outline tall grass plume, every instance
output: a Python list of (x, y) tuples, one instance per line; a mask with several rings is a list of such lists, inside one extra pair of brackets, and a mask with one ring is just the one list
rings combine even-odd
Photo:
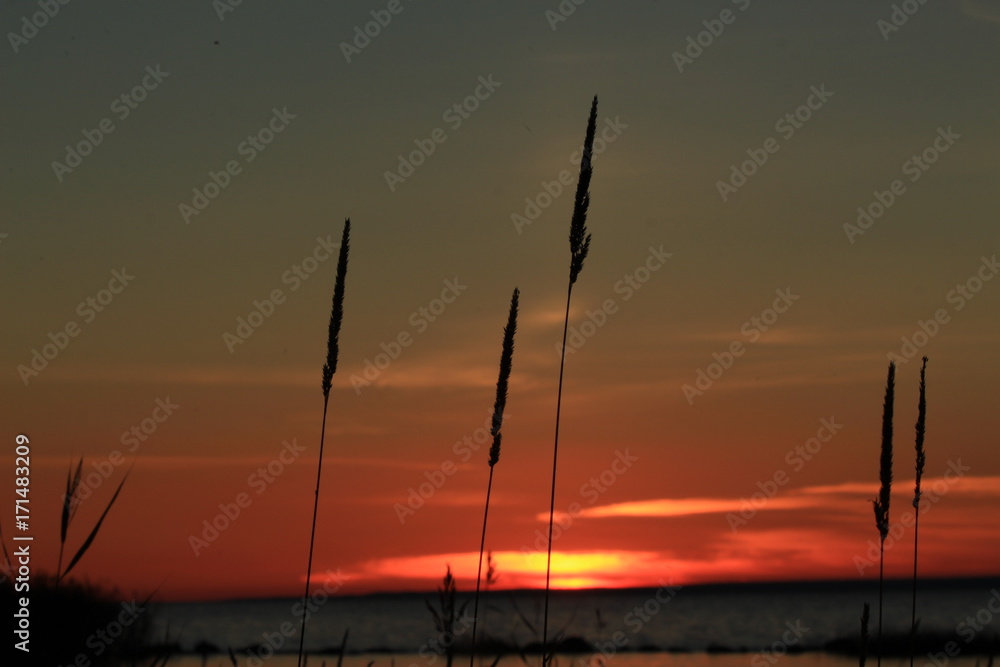
[(503, 331), (503, 339), (496, 393), (491, 428), (492, 443), (490, 448), (488, 461), (489, 471), (476, 581), (476, 586), (473, 611), (473, 622), (470, 655), (470, 667), (474, 664), (476, 646), (483, 554), (485, 550), (485, 539), (494, 468), (500, 457), (502, 436), (501, 429), (507, 397), (509, 380), (511, 372), (518, 311), (519, 291), (516, 287), (512, 294), (507, 323)]
[(573, 286), (577, 280), (589, 251), (591, 236), (586, 229), (586, 220), (590, 202), (590, 194), (589, 190), (592, 174), (593, 145), (595, 136), (598, 99), (596, 95), (592, 102), (584, 141), (579, 178), (575, 196), (569, 238), (571, 256), (561, 353), (557, 398), (556, 421), (554, 439), (549, 521), (547, 541), (547, 556), (542, 635), (543, 667), (550, 659), (548, 652), (548, 626), (553, 527), (557, 470), (559, 433), (569, 314)]
[(926, 398), (925, 375), (928, 358), (923, 356), (919, 382), (918, 415), (915, 427), (915, 478), (914, 497), (912, 503), (914, 510), (914, 542), (911, 617), (910, 644), (910, 666), (914, 665), (914, 653), (917, 624), (916, 609), (918, 570), (919, 504), (922, 497), (921, 482), (925, 464), (925, 455), (924, 446), (926, 419)]
[[(328, 328), (327, 355), (322, 369), (321, 386), (324, 400), (318, 461), (307, 568), (307, 574), (303, 599), (304, 608), (308, 601), (311, 584), (311, 574), (314, 550), (316, 526), (325, 440), (326, 422), (332, 378), (337, 368), (339, 352), (339, 334), (343, 318), (343, 306), (349, 249), (350, 219), (345, 222), (340, 246), (331, 312)], [(307, 616), (303, 611), (298, 652), (298, 666), (303, 667), (304, 646)]]
[(877, 665), (881, 666), (884, 587), (884, 563), (885, 541), (889, 531), (889, 519), (893, 454), (892, 449), (895, 363), (890, 361), (888, 369), (882, 420), (882, 434), (880, 458), (880, 487), (878, 496), (874, 501), (875, 523), (880, 535), (879, 604), (877, 651)]

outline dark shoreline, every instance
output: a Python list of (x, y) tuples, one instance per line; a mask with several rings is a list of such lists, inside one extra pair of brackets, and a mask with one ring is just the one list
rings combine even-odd
[[(918, 635), (914, 648), (915, 656), (939, 654), (947, 661), (946, 646), (951, 642), (958, 647), (958, 653), (951, 657), (987, 657), (996, 655), (1000, 645), (997, 637), (975, 637), (968, 642), (956, 634)], [(702, 651), (687, 648), (651, 645), (614, 647), (613, 653), (727, 654), (752, 654), (770, 652), (772, 647), (731, 646), (712, 643)], [(828, 655), (857, 658), (860, 654), (860, 637), (842, 637), (817, 645), (803, 644), (787, 646), (787, 654), (823, 653)], [(569, 637), (555, 647), (556, 653), (569, 656), (600, 655), (604, 646), (606, 651), (614, 645), (610, 640), (594, 646), (580, 637)], [(539, 655), (542, 647), (536, 642), (520, 648), (509, 644), (492, 642), (478, 646), (476, 653), (483, 656), (512, 655)], [(909, 635), (890, 635), (885, 638), (886, 646), (882, 657), (903, 658), (910, 656)], [(164, 651), (177, 655), (227, 655), (228, 649), (223, 647), (207, 646), (205, 651), (183, 650), (178, 645), (160, 645), (152, 647), (156, 651)], [(416, 647), (411, 650), (395, 650), (382, 647), (370, 647), (345, 651), (344, 655), (419, 655), (422, 648)], [(271, 649), (262, 644), (232, 649), (237, 656), (270, 654)], [(338, 656), (341, 651), (339, 646), (330, 646), (310, 651), (311, 656)], [(468, 647), (459, 645), (455, 650), (455, 655), (469, 655)], [(297, 655), (297, 650), (279, 650), (272, 652), (276, 655)], [(876, 641), (869, 640), (868, 656), (874, 658)]]
[[(752, 645), (715, 639), (704, 645), (637, 644), (625, 642), (615, 646), (612, 632), (608, 636), (595, 638), (569, 637), (555, 648), (559, 654), (571, 656), (652, 653), (705, 655), (718, 654), (752, 654), (766, 652), (768, 657), (780, 656), (780, 652), (770, 653), (772, 645)], [(684, 587), (684, 596), (746, 595), (761, 596), (769, 593), (784, 595), (858, 592), (867, 594), (878, 588), (877, 580), (851, 580), (690, 585)], [(932, 653), (946, 662), (950, 657), (988, 657), (997, 653), (1000, 641), (987, 631), (971, 637), (959, 635), (959, 628), (918, 632), (914, 653), (925, 663)], [(815, 653), (857, 659), (861, 651), (860, 624), (858, 632), (812, 642), (802, 641), (786, 646), (789, 654)], [(929, 579), (920, 580), (918, 589), (924, 593), (961, 590), (991, 592), (1000, 598), (1000, 576)], [(349, 642), (344, 655), (433, 655), (427, 645), (403, 648), (389, 647), (370, 636), (360, 647)], [(660, 589), (651, 587), (634, 589), (598, 589), (560, 590), (555, 594), (571, 604), (574, 598), (627, 595), (633, 592), (638, 599)], [(477, 654), (485, 656), (510, 655), (536, 655), (542, 652), (538, 643), (518, 646), (508, 642), (492, 642), (478, 645)], [(203, 640), (198, 646), (162, 643), (153, 648), (179, 655), (226, 655), (230, 647)], [(411, 600), (420, 607), (433, 593), (411, 592), (393, 593), (382, 592), (360, 595), (334, 596), (330, 600)], [(279, 644), (276, 650), (262, 642), (232, 648), (238, 656), (295, 655), (297, 647)], [(907, 658), (910, 654), (909, 634), (900, 634), (897, 627), (895, 634), (886, 634), (883, 657)], [(201, 602), (170, 602), (153, 604), (174, 605), (208, 605), (239, 603), (264, 603), (301, 604), (301, 598), (272, 598), (235, 599)], [(895, 579), (886, 581), (886, 590), (891, 594), (909, 596), (913, 580)], [(531, 597), (541, 593), (537, 589), (491, 590), (485, 597), (502, 596)], [(342, 651), (338, 640), (309, 653), (318, 656), (338, 656)], [(468, 655), (468, 647), (461, 636), (455, 649), (456, 655)], [(874, 663), (876, 641), (873, 630), (868, 645), (868, 655)], [(470, 599), (473, 594), (460, 591), (457, 595), (459, 601)]]
[[(814, 592), (854, 590), (868, 590), (878, 586), (878, 579), (830, 579), (825, 580), (771, 581), (734, 582), (730, 583), (705, 583), (682, 585), (686, 595), (702, 593), (715, 594), (722, 592), (736, 594), (758, 594), (762, 592), (808, 591)], [(920, 591), (959, 588), (1000, 588), (1000, 575), (978, 575), (968, 577), (922, 578), (919, 582)], [(290, 605), (302, 600), (300, 596), (269, 596), (229, 597), (214, 599), (183, 599), (159, 601), (160, 604), (210, 604), (214, 603), (287, 601)], [(374, 599), (383, 598), (437, 596), (437, 590), (425, 591), (382, 591), (331, 596), (331, 599)], [(577, 595), (616, 595), (632, 592), (639, 593), (658, 590), (657, 586), (634, 588), (608, 588), (560, 589), (556, 592), (561, 596), (570, 597)], [(526, 595), (541, 593), (543, 589), (518, 588), (514, 589), (493, 589), (485, 594)], [(912, 578), (885, 579), (885, 585), (888, 590), (903, 588), (909, 590), (912, 585)], [(472, 596), (471, 592), (458, 590), (457, 597)]]

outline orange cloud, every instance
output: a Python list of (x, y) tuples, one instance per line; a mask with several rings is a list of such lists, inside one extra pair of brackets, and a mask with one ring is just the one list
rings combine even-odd
[[(783, 491), (779, 488), (771, 497), (759, 491), (744, 498), (668, 498), (633, 501), (591, 507), (580, 510), (578, 516), (590, 518), (634, 517), (677, 517), (704, 514), (720, 514), (743, 511), (750, 502), (750, 508), (762, 511), (769, 510), (795, 510), (815, 507), (829, 509), (836, 507), (850, 508), (856, 506), (857, 498), (849, 498), (844, 496), (872, 496), (878, 491), (878, 484), (849, 482), (840, 484), (811, 486)], [(921, 485), (925, 493), (964, 495), (1000, 495), (1000, 476), (964, 477), (948, 479), (944, 477), (924, 478)], [(897, 488), (912, 490), (914, 481), (897, 481)], [(548, 513), (540, 513), (535, 517), (543, 522), (548, 520)]]
[[(660, 499), (619, 503), (585, 509), (581, 511), (580, 516), (595, 518), (622, 517), (672, 517), (718, 513), (739, 512), (742, 507), (742, 499), (724, 499), (691, 498), (687, 499)], [(797, 509), (817, 505), (820, 501), (806, 498), (787, 497), (771, 499), (767, 506), (772, 509)], [(548, 514), (538, 516), (547, 521)]]

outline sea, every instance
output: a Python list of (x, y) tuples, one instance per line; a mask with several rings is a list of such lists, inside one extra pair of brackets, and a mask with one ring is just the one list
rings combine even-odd
[[(737, 667), (841, 667), (860, 664), (863, 603), (870, 603), (868, 667), (878, 665), (875, 647), (879, 620), (878, 583), (853, 581), (679, 586), (636, 589), (553, 591), (550, 598), (549, 635), (562, 641), (555, 664), (564, 667)], [(437, 592), (365, 595), (317, 600), (305, 634), (309, 665), (355, 667), (447, 667), (448, 647), (458, 646), (455, 664), (464, 664), (471, 635), (472, 596), (459, 592), (456, 598), (456, 622), (450, 632), (438, 629), (432, 609), (441, 613)], [(174, 648), (171, 667), (232, 667), (230, 648), (240, 667), (293, 667), (297, 662), (300, 599), (257, 599), (204, 602), (157, 603), (151, 606), (154, 636)], [(1000, 649), (1000, 578), (921, 580), (917, 600), (918, 627), (915, 665), (922, 667), (992, 667), (992, 654)], [(480, 597), (477, 665), (540, 665), (543, 595), (542, 591), (488, 591)], [(912, 590), (910, 581), (886, 581), (881, 615), (887, 667), (909, 665)]]

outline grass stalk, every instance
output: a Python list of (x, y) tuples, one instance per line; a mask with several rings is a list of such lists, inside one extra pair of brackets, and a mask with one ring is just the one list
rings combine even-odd
[[(345, 222), (339, 253), (330, 320), (328, 328), (327, 357), (322, 369), (322, 377), (321, 386), (324, 398), (319, 451), (307, 567), (307, 574), (303, 599), (303, 609), (305, 610), (308, 600), (311, 583), (311, 574), (314, 550), (321, 477), (329, 399), (333, 376), (336, 371), (339, 353), (339, 334), (343, 317), (343, 303), (349, 250), (350, 222), (349, 217)], [(304, 645), (307, 615), (303, 610), (297, 663), (299, 667), (303, 667)]]
[(880, 460), (880, 488), (878, 497), (874, 501), (874, 510), (876, 526), (880, 536), (879, 601), (877, 648), (877, 665), (880, 667), (883, 647), (882, 642), (884, 587), (884, 544), (889, 532), (889, 516), (892, 474), (892, 450), (895, 362), (890, 362), (888, 369), (882, 420), (882, 436)]
[(80, 481), (83, 460), (82, 456), (74, 473), (72, 463), (68, 472), (61, 515), (60, 530), (60, 545), (57, 562), (56, 577), (57, 587), (61, 578), (62, 564), (69, 523), (73, 517), (79, 504), (76, 494)]
[(81, 457), (76, 467), (75, 474), (71, 463), (67, 478), (66, 492), (64, 496), (60, 527), (60, 543), (54, 588), (58, 589), (63, 579), (67, 576), (88, 550), (94, 541), (104, 521), (118, 497), (130, 472), (131, 468), (126, 472), (107, 505), (87, 537), (71, 559), (64, 570), (62, 564), (69, 526), (72, 521), (81, 502), (79, 495), (83, 458)]
[(337, 667), (342, 667), (343, 663), (343, 659), (345, 654), (350, 629), (348, 626), (345, 630), (340, 647), (339, 648), (337, 658)]
[(921, 481), (925, 465), (925, 454), (924, 447), (926, 415), (925, 375), (928, 358), (923, 356), (919, 384), (918, 417), (915, 426), (915, 482), (914, 497), (912, 503), (914, 510), (914, 542), (911, 617), (910, 642), (910, 667), (914, 665), (915, 641), (917, 626), (916, 610), (918, 571), (919, 506), (922, 496)]
[[(458, 607), (456, 600), (457, 590), (454, 577), (451, 572), (450, 565), (446, 566), (446, 574), (443, 579), (442, 586), (438, 588), (439, 612), (425, 597), (425, 603), (434, 618), (435, 627), (442, 637), (456, 637), (455, 624), (458, 619), (464, 616), (468, 601)], [(456, 648), (456, 644), (453, 640), (445, 646), (446, 667), (452, 667)]]
[(483, 555), (485, 548), (485, 539), (494, 468), (499, 459), (502, 437), (501, 429), (506, 402), (509, 379), (512, 367), (512, 360), (518, 308), (519, 290), (514, 288), (512, 295), (507, 323), (503, 332), (503, 339), (496, 395), (492, 419), (491, 432), (493, 439), (488, 458), (489, 473), (479, 554), (474, 602), (470, 657), (470, 667), (473, 667), (475, 658)]
[(592, 162), (598, 100), (595, 95), (592, 102), (582, 154), (580, 173), (576, 191), (569, 238), (571, 254), (570, 270), (565, 312), (557, 396), (556, 419), (554, 439), (549, 521), (547, 537), (547, 556), (543, 619), (542, 647), (543, 653), (542, 663), (544, 667), (550, 659), (548, 648), (548, 626), (553, 529), (561, 406), (570, 306), (573, 286), (577, 279), (589, 250), (591, 237), (586, 228), (586, 219), (590, 201), (589, 187), (592, 175)]
[(859, 667), (865, 667), (867, 659), (869, 635), (869, 629), (870, 607), (869, 603), (865, 602), (863, 606), (863, 612), (861, 618), (861, 642), (859, 656)]

